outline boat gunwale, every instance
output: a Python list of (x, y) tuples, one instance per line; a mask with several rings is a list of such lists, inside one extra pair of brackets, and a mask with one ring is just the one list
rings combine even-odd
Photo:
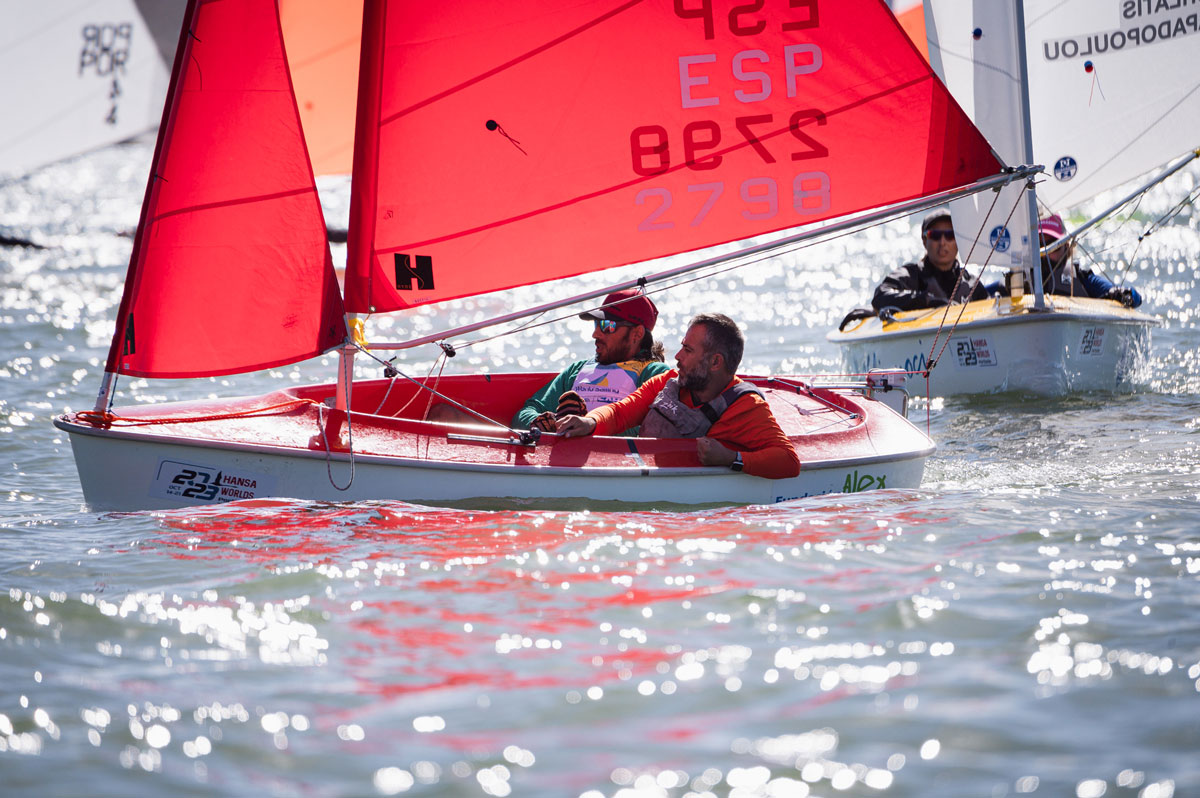
[(827, 333), (826, 340), (834, 343), (845, 344), (892, 339), (902, 337), (939, 334), (944, 331), (957, 335), (960, 331), (993, 327), (1036, 323), (1050, 321), (1056, 323), (1079, 322), (1092, 322), (1131, 327), (1161, 328), (1165, 325), (1161, 319), (1136, 311), (1128, 311), (1135, 316), (1102, 314), (1074, 309), (1068, 310), (1048, 308), (1040, 311), (1031, 310), (959, 322), (955, 324), (924, 324), (925, 319), (900, 320), (901, 328), (860, 334), (857, 330), (846, 331), (834, 330)]
[[(602, 477), (655, 476), (661, 477), (738, 475), (724, 466), (691, 466), (665, 467), (645, 465), (615, 466), (556, 466), (526, 463), (516, 464), (468, 463), (407, 457), (399, 455), (385, 455), (249, 443), (230, 443), (218, 440), (178, 437), (124, 429), (103, 428), (74, 420), (70, 414), (61, 414), (53, 419), (54, 426), (70, 434), (180, 447), (225, 450), (272, 456), (292, 456), (311, 459), (439, 470), (474, 471), (505, 473), (533, 472), (544, 476), (575, 475)], [(801, 460), (801, 472), (902, 461), (932, 456), (938, 446), (917, 429), (929, 444), (921, 448), (849, 458)], [(517, 445), (498, 441), (496, 445)]]

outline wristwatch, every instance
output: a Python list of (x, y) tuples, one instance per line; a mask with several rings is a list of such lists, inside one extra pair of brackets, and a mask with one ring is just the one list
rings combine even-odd
[(744, 465), (741, 452), (737, 452), (733, 461), (729, 466), (732, 471), (737, 472), (743, 472)]

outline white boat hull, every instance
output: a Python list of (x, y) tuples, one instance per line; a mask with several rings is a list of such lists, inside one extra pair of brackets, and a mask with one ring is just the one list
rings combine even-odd
[[(872, 460), (813, 463), (793, 479), (773, 480), (733, 473), (724, 468), (652, 469), (592, 469), (505, 466), (487, 467), (397, 461), (393, 458), (335, 453), (327, 458), (324, 452), (283, 453), (216, 446), (119, 439), (61, 425), (69, 432), (86, 502), (92, 510), (163, 509), (265, 497), (289, 497), (328, 501), (395, 500), (432, 504), (471, 502), (494, 506), (500, 501), (541, 506), (593, 506), (597, 501), (642, 506), (770, 504), (803, 497), (880, 488), (915, 488), (921, 483), (925, 456), (889, 461)], [(211, 481), (218, 474), (234, 477), (235, 483), (213, 487)]]
[[(946, 315), (943, 308), (896, 314), (896, 323), (884, 324), (875, 317), (826, 337), (841, 346), (846, 369), (851, 373), (864, 373), (875, 368), (897, 368), (917, 373), (929, 370), (929, 396), (946, 396), (1015, 391), (1055, 397), (1078, 392), (1117, 392), (1130, 390), (1146, 380), (1152, 328), (1160, 323), (1156, 319), (1105, 300), (1053, 297), (1053, 308), (1032, 313), (1032, 297), (1015, 307), (1008, 298), (968, 303), (957, 326), (955, 320), (962, 306), (952, 306)], [(922, 379), (918, 376), (908, 382), (911, 393), (922, 393)]]
[[(85, 500), (95, 510), (161, 509), (272, 496), (327, 501), (400, 500), (433, 505), (593, 507), (608, 502), (640, 507), (761, 504), (832, 493), (919, 486), (926, 458), (936, 449), (931, 440), (881, 401), (763, 378), (764, 391), (803, 462), (798, 477), (773, 480), (697, 464), (694, 441), (638, 438), (543, 438), (535, 445), (521, 444), (492, 428), (451, 426), (375, 413), (354, 413), (348, 430), (344, 415), (325, 409), (321, 401), (333, 386), (316, 386), (221, 402), (176, 403), (155, 408), (128, 408), (120, 419), (98, 424), (86, 414), (56, 418), (55, 424), (70, 435)], [(373, 387), (355, 386), (355, 401), (373, 409), (385, 399), (395, 407), (417, 405), (379, 380)], [(506, 390), (503, 375), (490, 375), (490, 386), (498, 393)], [(454, 378), (442, 378), (440, 389), (455, 391)], [(483, 393), (465, 383), (460, 389), (463, 396)]]

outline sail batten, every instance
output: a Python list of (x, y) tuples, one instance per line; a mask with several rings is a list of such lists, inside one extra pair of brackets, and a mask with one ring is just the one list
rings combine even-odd
[(285, 190), (266, 195), (232, 198), (211, 203), (161, 211), (154, 215), (153, 221), (158, 221), (182, 214), (191, 213), (243, 205), (249, 205), (259, 203), (266, 203), (285, 198), (317, 193), (315, 188), (308, 187)]

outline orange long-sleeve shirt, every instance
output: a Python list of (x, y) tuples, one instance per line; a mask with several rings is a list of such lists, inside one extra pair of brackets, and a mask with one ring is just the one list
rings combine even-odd
[[(774, 479), (794, 477), (799, 473), (801, 464), (795, 449), (776, 421), (766, 401), (752, 393), (735, 401), (708, 431), (707, 436), (734, 450), (743, 452), (744, 473)], [(652, 404), (668, 380), (678, 375), (673, 370), (649, 379), (630, 395), (614, 403), (590, 411), (586, 416), (596, 421), (595, 435), (613, 435), (642, 423)], [(688, 389), (680, 389), (680, 398), (690, 407), (697, 407)], [(722, 392), (741, 380), (736, 376)]]

